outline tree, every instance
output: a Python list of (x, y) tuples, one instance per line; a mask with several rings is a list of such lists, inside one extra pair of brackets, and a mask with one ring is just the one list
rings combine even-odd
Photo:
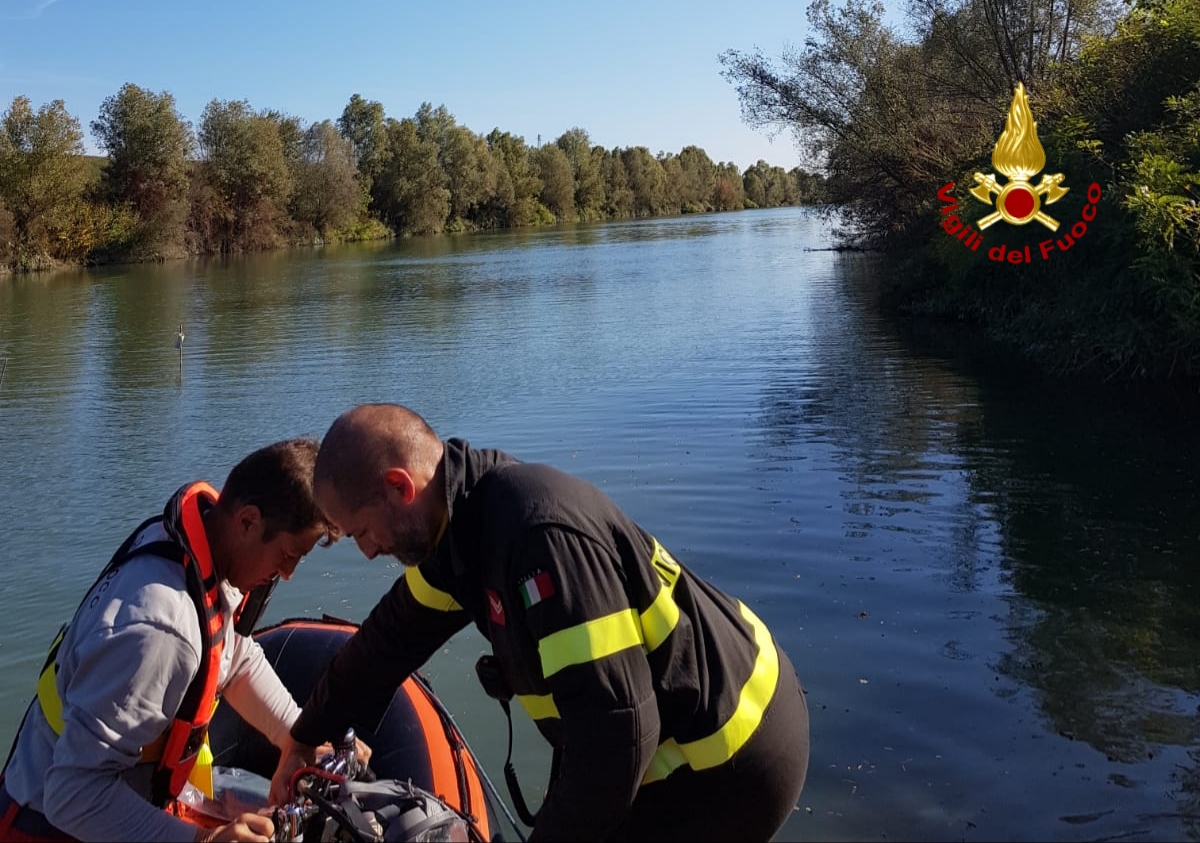
[(177, 254), (182, 251), (189, 172), (189, 158), (193, 145), (190, 126), (178, 114), (173, 96), (166, 92), (157, 94), (133, 84), (125, 84), (118, 93), (103, 100), (98, 120), (91, 122), (92, 134), (109, 156), (102, 173), (100, 195), (112, 203), (125, 203), (139, 216), (138, 233), (135, 239), (141, 247), (157, 253)]
[(556, 139), (555, 144), (564, 154), (571, 168), (574, 191), (573, 205), (580, 218), (585, 220), (598, 219), (603, 216), (605, 203), (604, 188), (597, 160), (593, 156), (588, 133), (580, 127), (573, 127), (565, 132)]
[(633, 216), (635, 211), (635, 197), (622, 156), (621, 150), (615, 148), (610, 152), (606, 152), (602, 158), (601, 169), (607, 200), (606, 212), (609, 217), (623, 218)]
[(808, 9), (812, 34), (801, 49), (787, 49), (778, 67), (759, 53), (724, 52), (721, 56), (724, 76), (736, 85), (744, 119), (754, 127), (791, 129), (804, 152), (824, 170), (829, 198), (848, 222), (843, 238), (874, 246), (889, 246), (925, 222), (937, 188), (971, 166), (994, 144), (1017, 79), (1030, 75), (1033, 89), (1041, 88), (1056, 62), (1072, 57), (1082, 39), (1103, 27), (1110, 0), (912, 0), (909, 9), (917, 40), (908, 42), (884, 24), (882, 3), (850, 0), (835, 8), (829, 0), (815, 0)]
[(337, 121), (338, 130), (352, 145), (356, 167), (364, 177), (364, 183), (369, 188), (370, 182), (382, 167), (387, 143), (387, 134), (384, 122), (384, 108), (380, 102), (365, 100), (355, 92)]
[(430, 102), (423, 102), (419, 107), (415, 115), (418, 137), (423, 141), (432, 142), (440, 152), (447, 147), (447, 136), (450, 131), (457, 126), (455, 118), (447, 109), (444, 104), (434, 108)]
[(932, 93), (958, 102), (963, 106), (990, 111), (996, 102), (1008, 99), (1019, 82), (1036, 94), (1054, 70), (1075, 56), (1088, 35), (1103, 33), (1116, 18), (1119, 3), (1109, 0), (909, 0), (909, 15), (926, 58), (923, 71)]
[(535, 168), (530, 151), (523, 138), (495, 128), (487, 137), (488, 146), (497, 157), (504, 175), (498, 176), (498, 191), (506, 175), (512, 199), (505, 197), (507, 225), (516, 227), (534, 224), (537, 219), (540, 204), (538, 198), (542, 190), (542, 182)]
[(575, 188), (571, 164), (566, 155), (558, 145), (546, 144), (535, 151), (534, 157), (542, 186), (540, 200), (560, 222), (572, 221), (576, 218), (575, 205)]
[(324, 241), (331, 233), (343, 228), (353, 221), (359, 209), (362, 194), (352, 143), (341, 136), (332, 121), (326, 120), (312, 125), (305, 131), (301, 152), (301, 161), (297, 171), (296, 189), (292, 199), (292, 215), (296, 221), (312, 227)]
[(660, 213), (676, 214), (681, 213), (683, 206), (683, 171), (679, 157), (673, 154), (660, 152), (658, 159), (662, 169), (663, 177), (663, 204)]
[(716, 174), (716, 167), (704, 150), (694, 145), (689, 145), (682, 149), (678, 158), (681, 171), (680, 194), (682, 209), (686, 212), (700, 213), (710, 210)]
[(485, 140), (465, 127), (453, 126), (442, 136), (444, 145), (439, 156), (450, 193), (450, 217), (457, 221), (473, 219), (473, 212), (495, 193), (498, 175), (497, 163), (490, 154)]
[(450, 192), (445, 185), (445, 176), (438, 162), (438, 149), (433, 140), (421, 138), (417, 121), (410, 117), (399, 121), (389, 119), (386, 125), (388, 140), (386, 157), (387, 163), (379, 175), (377, 193), (383, 218), (395, 231), (416, 234), (440, 233), (444, 227), (450, 208)]
[(17, 251), (35, 254), (54, 254), (54, 235), (67, 232), (70, 218), (82, 200), (86, 174), (83, 158), (83, 137), (78, 120), (69, 114), (62, 100), (55, 100), (34, 111), (28, 98), (17, 95), (7, 111), (0, 115), (0, 200), (9, 211)]
[(712, 198), (712, 204), (715, 210), (722, 211), (739, 210), (745, 206), (744, 181), (735, 163), (730, 162), (719, 165), (716, 172)]
[[(278, 244), (281, 226), (287, 222), (286, 210), (293, 187), (293, 167), (289, 165), (289, 150), (295, 148), (289, 121), (279, 119), (278, 115), (254, 113), (247, 101), (223, 101), (213, 100), (206, 107), (202, 116), (198, 138), (204, 167), (201, 175), (212, 188), (220, 203), (215, 210), (219, 243), (214, 245), (223, 250), (264, 248)], [(285, 149), (284, 134), (288, 135), (288, 144)]]
[(666, 213), (665, 194), (665, 175), (661, 164), (650, 152), (648, 148), (641, 146), (624, 149), (621, 156), (633, 195), (634, 216), (643, 217)]

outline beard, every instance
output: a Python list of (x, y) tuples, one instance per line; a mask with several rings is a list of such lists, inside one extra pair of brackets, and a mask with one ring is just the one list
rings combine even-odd
[(433, 554), (435, 546), (430, 532), (423, 523), (416, 521), (401, 525), (393, 532), (391, 547), (388, 548), (387, 553), (397, 559), (403, 565), (409, 567), (416, 567), (430, 558)]

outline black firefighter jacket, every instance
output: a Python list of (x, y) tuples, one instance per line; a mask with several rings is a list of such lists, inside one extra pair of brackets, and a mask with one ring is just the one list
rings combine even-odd
[(446, 440), (444, 461), (450, 522), (431, 559), (406, 570), (328, 666), (291, 732), (296, 740), (312, 746), (336, 738), (352, 723), (376, 725), (397, 687), (457, 632), (473, 621), (492, 646), (507, 683), (544, 736), (560, 753), (558, 778), (552, 782), (530, 840), (604, 839), (622, 820), (642, 784), (660, 780), (684, 765), (700, 770), (724, 764), (755, 730), (779, 680), (779, 659), (770, 633), (746, 606), (695, 577), (593, 485), (547, 466), (520, 462), (496, 450), (473, 450), (465, 440)]

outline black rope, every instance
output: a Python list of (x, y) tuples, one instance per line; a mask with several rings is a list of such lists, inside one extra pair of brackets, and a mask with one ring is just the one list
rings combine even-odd
[(509, 701), (499, 700), (508, 724), (508, 741), (507, 754), (504, 769), (505, 778), (515, 810), (523, 822), (530, 827), (534, 827), (536, 821), (533, 813), (529, 811), (522, 794), (516, 774), (515, 768), (512, 762), (513, 730)]

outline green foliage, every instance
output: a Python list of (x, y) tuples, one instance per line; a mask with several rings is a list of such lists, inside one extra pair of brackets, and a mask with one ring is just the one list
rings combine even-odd
[(326, 242), (358, 242), (388, 239), (394, 236), (393, 232), (385, 225), (374, 217), (363, 215), (349, 223), (344, 227), (327, 235)]
[(197, 171), (211, 190), (200, 208), (193, 203), (193, 211), (210, 215), (205, 220), (191, 219), (192, 228), (206, 233), (199, 243), (204, 251), (234, 251), (275, 247), (281, 243), (288, 202), (294, 188), (295, 171), (302, 139), (297, 137), (298, 122), (274, 112), (255, 113), (246, 101), (223, 101), (212, 100), (202, 114), (198, 138), (203, 166)]
[(210, 101), (195, 129), (178, 114), (173, 95), (127, 84), (104, 101), (90, 129), (106, 156), (84, 156), (78, 122), (56, 101), (35, 113), (27, 98), (14, 99), (0, 138), (0, 263), (36, 270), (64, 262), (80, 263), (155, 260), (180, 256), (387, 237), (774, 206), (818, 200), (818, 191), (797, 186), (824, 180), (798, 169), (791, 173), (759, 163), (764, 186), (753, 201), (747, 196), (745, 175), (732, 163), (716, 163), (697, 145), (654, 155), (644, 146), (608, 149), (592, 144), (585, 129), (573, 126), (552, 142), (532, 149), (523, 138), (496, 128), (484, 137), (459, 124), (445, 106), (423, 102), (411, 119), (388, 118), (381, 104), (353, 94), (335, 123), (325, 119), (312, 124), (277, 110), (254, 111), (246, 100)]
[(481, 206), (496, 193), (500, 169), (499, 163), (489, 150), (485, 139), (463, 127), (455, 125), (443, 135), (444, 148), (439, 151), (439, 159), (447, 181), (447, 187), (450, 192), (451, 215), (459, 219), (472, 220), (478, 216)]
[[(190, 127), (177, 113), (173, 97), (167, 92), (156, 94), (132, 84), (127, 84), (102, 104), (99, 118), (91, 124), (93, 135), (108, 154), (97, 193), (103, 200), (115, 206), (127, 205), (139, 221), (138, 229), (122, 240), (133, 258), (139, 254), (180, 255), (183, 249), (189, 164), (193, 143)], [(110, 245), (95, 247), (109, 255), (114, 252)]]
[(572, 165), (567, 155), (559, 145), (548, 144), (535, 151), (534, 158), (542, 188), (539, 197), (541, 202), (554, 216), (558, 222), (567, 222), (576, 220), (575, 200), (576, 192)]
[(570, 167), (574, 191), (574, 215), (562, 212), (559, 217), (570, 219), (576, 216), (581, 220), (586, 221), (602, 218), (606, 199), (604, 185), (600, 176), (599, 158), (593, 154), (593, 149), (587, 132), (580, 127), (573, 127), (558, 137), (554, 143), (563, 152)]
[(797, 168), (790, 173), (778, 166), (773, 167), (760, 159), (756, 164), (747, 169), (742, 179), (745, 196), (757, 207), (774, 207), (784, 205), (800, 204), (802, 196), (801, 184), (803, 180), (809, 201), (817, 199), (817, 187), (822, 180)]
[(350, 141), (342, 137), (332, 122), (326, 120), (308, 127), (303, 134), (299, 160), (295, 169), (295, 190), (292, 196), (290, 210), (293, 220), (311, 229), (321, 241), (350, 225), (358, 215), (363, 194), (359, 182), (359, 172), (355, 162), (354, 149)]
[(388, 139), (386, 150), (387, 164), (377, 178), (380, 216), (392, 229), (401, 234), (428, 234), (441, 232), (449, 215), (451, 193), (445, 186), (446, 177), (438, 161), (437, 134), (422, 130), (419, 122), (409, 117), (399, 121), (389, 119), (386, 128)]
[(382, 166), (387, 138), (384, 123), (384, 107), (378, 102), (364, 100), (357, 92), (351, 98), (337, 122), (340, 133), (352, 144), (356, 167), (368, 182), (376, 175)]
[(61, 253), (61, 232), (82, 201), (88, 167), (83, 158), (82, 135), (78, 120), (68, 113), (62, 100), (56, 100), (34, 111), (28, 98), (18, 96), (0, 117), (0, 199), (11, 217), (14, 245), (9, 252), (22, 264), (39, 266), (67, 256)]
[(538, 200), (543, 186), (530, 150), (522, 137), (503, 132), (496, 128), (487, 137), (488, 148), (496, 159), (497, 169), (497, 185), (491, 215), (498, 227), (516, 227), (546, 223), (542, 216), (545, 209)]

